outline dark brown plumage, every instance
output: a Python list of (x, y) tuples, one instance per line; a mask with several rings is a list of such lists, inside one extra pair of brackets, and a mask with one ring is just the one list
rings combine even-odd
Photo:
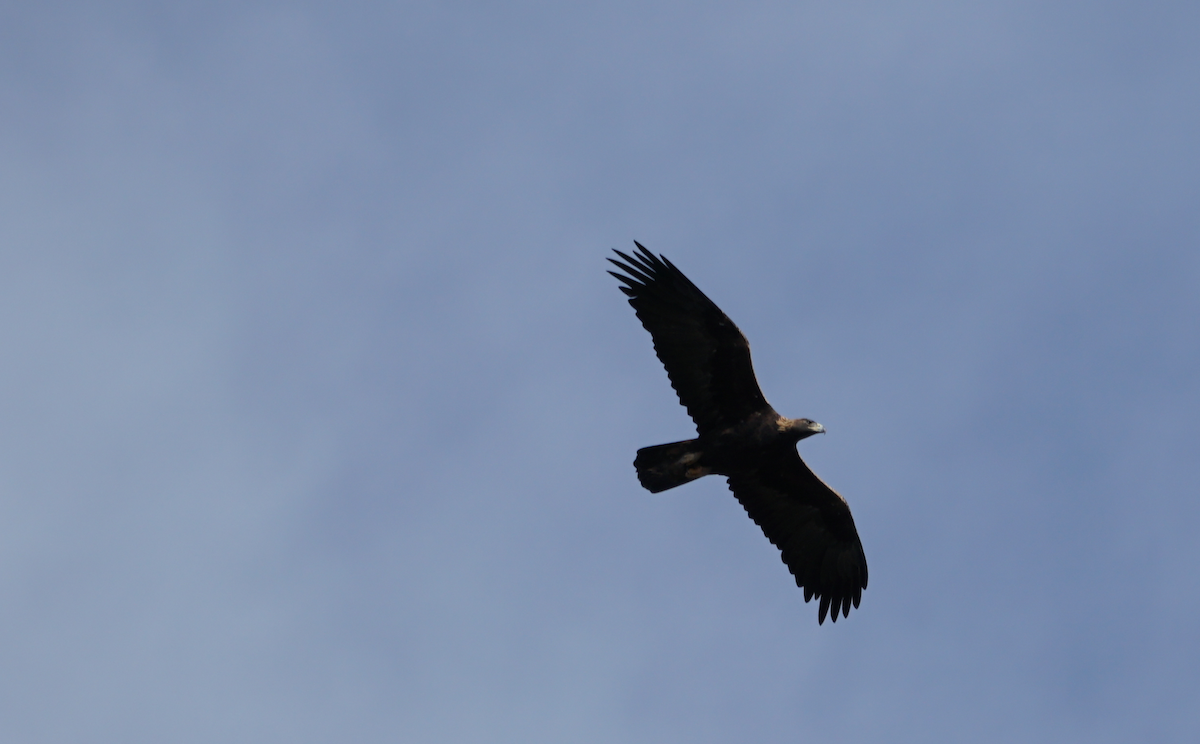
[(614, 272), (643, 326), (650, 332), (655, 349), (680, 400), (697, 426), (698, 438), (640, 449), (634, 462), (642, 486), (657, 493), (709, 474), (726, 475), (731, 491), (768, 538), (781, 552), (781, 557), (804, 592), (805, 601), (819, 598), (818, 618), (847, 616), (852, 605), (857, 608), (867, 583), (867, 564), (850, 510), (844, 499), (818, 478), (799, 457), (795, 445), (799, 440), (825, 430), (809, 419), (784, 419), (767, 403), (753, 372), (748, 341), (732, 321), (664, 256), (656, 257), (637, 242), (635, 256), (615, 251), (622, 260), (608, 259), (625, 274)]

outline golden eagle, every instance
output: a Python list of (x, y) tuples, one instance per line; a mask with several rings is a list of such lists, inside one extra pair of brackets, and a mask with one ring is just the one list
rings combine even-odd
[(753, 372), (748, 341), (735, 324), (664, 256), (656, 257), (637, 242), (636, 256), (614, 251), (623, 261), (607, 259), (625, 273), (612, 272), (646, 330), (680, 400), (697, 426), (698, 439), (641, 448), (634, 462), (640, 483), (655, 494), (709, 474), (727, 476), (729, 488), (764, 534), (781, 552), (782, 560), (803, 590), (805, 601), (819, 597), (819, 625), (830, 610), (833, 621), (858, 607), (869, 576), (865, 556), (847, 502), (814, 474), (800, 458), (795, 445), (802, 439), (826, 430), (812, 420), (783, 418), (767, 403)]

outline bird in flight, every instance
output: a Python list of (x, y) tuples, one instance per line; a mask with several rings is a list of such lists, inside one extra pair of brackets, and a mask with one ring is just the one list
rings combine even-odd
[(710, 474), (726, 476), (730, 490), (769, 539), (803, 591), (805, 600), (819, 599), (818, 621), (822, 625), (828, 612), (833, 621), (859, 606), (868, 578), (866, 558), (847, 502), (813, 473), (797, 454), (796, 443), (825, 429), (811, 419), (786, 419), (767, 403), (753, 371), (748, 341), (734, 323), (664, 256), (655, 256), (639, 243), (634, 256), (614, 251), (623, 260), (607, 259), (624, 273), (612, 272), (647, 331), (680, 401), (696, 424), (698, 438), (639, 449), (634, 463), (640, 484), (655, 494)]

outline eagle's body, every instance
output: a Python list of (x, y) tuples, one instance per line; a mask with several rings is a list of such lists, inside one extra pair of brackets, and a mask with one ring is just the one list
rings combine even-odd
[(847, 503), (808, 469), (796, 451), (795, 443), (825, 429), (809, 419), (790, 419), (780, 416), (765, 400), (753, 372), (747, 340), (729, 318), (664, 257), (656, 257), (636, 242), (639, 252), (633, 257), (616, 250), (624, 262), (608, 259), (626, 274), (613, 273), (646, 329), (680, 399), (697, 425), (697, 439), (642, 448), (634, 461), (640, 483), (649, 490), (657, 493), (709, 474), (726, 476), (731, 490), (771, 542), (781, 550), (783, 560), (804, 592), (806, 601), (818, 596), (820, 624), (830, 609), (833, 621), (859, 606), (862, 591), (867, 585), (867, 564)]

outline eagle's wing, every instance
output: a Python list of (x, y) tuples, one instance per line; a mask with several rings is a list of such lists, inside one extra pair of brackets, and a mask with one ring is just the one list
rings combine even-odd
[(781, 550), (783, 560), (804, 592), (806, 603), (814, 596), (820, 598), (819, 623), (823, 624), (828, 609), (835, 623), (840, 610), (843, 617), (847, 615), (851, 606), (858, 607), (868, 579), (866, 559), (847, 503), (808, 468), (794, 449), (790, 449), (756, 468), (728, 476), (731, 491), (773, 544)]
[(628, 275), (609, 272), (626, 286), (621, 287), (645, 328), (650, 332), (657, 355), (665, 367), (673, 387), (702, 435), (742, 421), (751, 414), (769, 408), (753, 372), (748, 342), (735, 324), (680, 271), (664, 257), (657, 257), (635, 241), (639, 252), (634, 256), (615, 251), (625, 262), (608, 259)]

